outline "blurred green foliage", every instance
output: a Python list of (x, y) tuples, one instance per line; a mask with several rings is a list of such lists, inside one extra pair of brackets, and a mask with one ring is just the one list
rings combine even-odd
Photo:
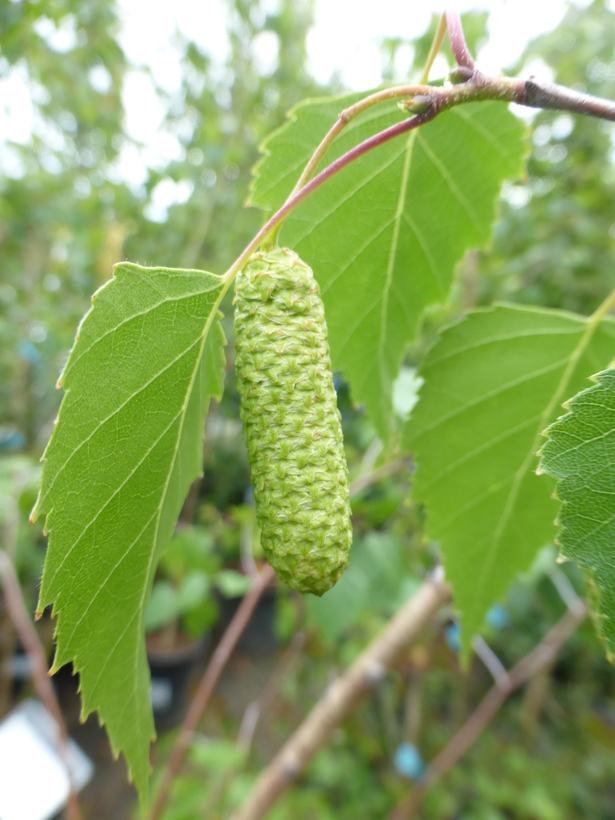
[(216, 593), (228, 598), (242, 597), (251, 587), (251, 579), (242, 573), (222, 566), (223, 556), (214, 550), (214, 541), (210, 530), (200, 527), (182, 527), (177, 529), (158, 566), (156, 578), (145, 614), (144, 624), (146, 632), (154, 632), (168, 626), (179, 628), (191, 638), (198, 638), (214, 626), (219, 616), (219, 608)]
[(29, 525), (28, 517), (37, 495), (41, 471), (40, 467), (28, 455), (8, 455), (0, 458), (0, 533), (2, 533), (2, 547), (13, 559), (26, 601), (33, 611), (36, 601), (38, 585), (42, 570), (44, 554), (44, 541), (42, 534)]
[[(538, 111), (532, 121), (533, 149), (528, 161), (528, 181), (506, 191), (491, 251), (480, 255), (476, 265), (465, 270), (466, 300), (487, 304), (498, 299), (565, 309), (585, 314), (592, 313), (615, 286), (615, 172), (613, 166), (613, 125), (609, 122), (552, 111)], [(595, 0), (583, 10), (571, 5), (558, 28), (532, 42), (510, 73), (526, 76), (535, 68), (536, 73), (544, 76), (545, 65), (551, 70), (554, 81), (581, 91), (611, 99), (615, 97), (615, 43), (613, 39), (613, 14), (606, 0)]]
[[(0, 10), (0, 78), (23, 77), (35, 105), (33, 136), (23, 144), (5, 140), (0, 195), (0, 253), (4, 262), (0, 290), (0, 425), (24, 435), (27, 447), (42, 450), (61, 397), (53, 388), (91, 294), (111, 276), (113, 264), (126, 258), (141, 263), (205, 269), (221, 274), (260, 227), (261, 213), (243, 208), (259, 141), (282, 122), (289, 107), (319, 90), (305, 70), (305, 36), (310, 16), (310, 2), (282, 2), (276, 13), (267, 14), (259, 5), (241, 0), (229, 3), (229, 57), (224, 66), (216, 65), (191, 42), (177, 35), (175, 44), (181, 56), (179, 86), (172, 92), (156, 88), (167, 112), (157, 134), (172, 142), (177, 158), (170, 162), (147, 154), (125, 130), (121, 91), (127, 72), (139, 70), (155, 83), (148, 70), (130, 66), (115, 38), (120, 27), (113, 0), (62, 1), (41, 3), (5, 3)], [(267, 77), (259, 74), (251, 43), (260, 32), (273, 32), (280, 42), (278, 67)], [(186, 201), (166, 208), (156, 207), (158, 186), (172, 187), (179, 182), (190, 195)], [(143, 167), (143, 182), (135, 183), (135, 168)], [(62, 41), (57, 31), (74, 32)], [(231, 314), (230, 297), (224, 313)]]
[(324, 644), (331, 645), (347, 634), (349, 629), (357, 623), (365, 612), (393, 615), (415, 592), (419, 584), (417, 577), (410, 572), (409, 559), (406, 541), (389, 533), (372, 530), (363, 538), (355, 538), (353, 545), (353, 562), (329, 594), (320, 598), (306, 597), (305, 602), (306, 625), (317, 627)]

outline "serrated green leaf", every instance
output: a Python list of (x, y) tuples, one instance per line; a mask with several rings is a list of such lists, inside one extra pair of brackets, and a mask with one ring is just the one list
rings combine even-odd
[(556, 488), (557, 497), (562, 503), (557, 522), (561, 527), (558, 538), (562, 556), (576, 562), (589, 571), (591, 580), (598, 593), (590, 603), (596, 607), (595, 619), (599, 632), (605, 643), (608, 657), (612, 662), (615, 657), (615, 367), (592, 377), (596, 384), (580, 392), (564, 405), (571, 411), (545, 430), (548, 440), (542, 448), (540, 468), (559, 481)]
[[(324, 299), (334, 369), (343, 370), (351, 385), (355, 401), (364, 403), (381, 436), (387, 438), (392, 411), (392, 390), (406, 346), (414, 337), (420, 316), (427, 305), (447, 301), (455, 265), (467, 248), (484, 246), (488, 240), (502, 181), (520, 175), (525, 148), (524, 125), (498, 102), (463, 105), (440, 116), (436, 120), (363, 156), (317, 190), (286, 219), (281, 239), (312, 267)], [(266, 155), (256, 168), (251, 203), (272, 210), (282, 204), (315, 148), (342, 109), (356, 101), (358, 94), (340, 98), (306, 102), (294, 109), (291, 121), (264, 143)], [(351, 123), (334, 144), (325, 160), (325, 165), (364, 139), (403, 119), (395, 104), (378, 106)]]
[(482, 628), (485, 615), (493, 603), (502, 598), (517, 573), (528, 569), (538, 549), (552, 539), (557, 505), (552, 496), (554, 481), (546, 475), (535, 476), (536, 456), (545, 426), (556, 417), (562, 399), (582, 386), (587, 376), (606, 365), (615, 355), (615, 322), (597, 322), (564, 312), (500, 306), (495, 309), (470, 313), (465, 320), (446, 329), (419, 371), (425, 381), (418, 404), (404, 428), (404, 445), (415, 454), (417, 469), (413, 497), (425, 503), (428, 535), (439, 541), (447, 578), (452, 583), (455, 602), (462, 616), (464, 652), (468, 652), (473, 634)]
[[(288, 113), (288, 121), (268, 136), (259, 149), (263, 155), (254, 168), (248, 205), (261, 208), (270, 213), (280, 207), (289, 195), (317, 146), (334, 123), (340, 112), (365, 96), (367, 92), (338, 95), (334, 97), (303, 100)], [(338, 153), (332, 148), (323, 161), (323, 166), (328, 164)], [(347, 126), (346, 134), (352, 133), (357, 125), (355, 121)], [(361, 141), (356, 136), (354, 142)]]
[(196, 608), (203, 602), (208, 595), (211, 587), (211, 583), (209, 578), (204, 572), (196, 571), (191, 573), (185, 578), (178, 591), (177, 611), (179, 615), (183, 615)]
[(152, 632), (160, 629), (175, 619), (178, 614), (178, 593), (174, 586), (167, 580), (162, 580), (155, 583), (145, 609), (144, 618), (144, 630), (147, 632)]
[(222, 774), (240, 765), (245, 760), (246, 752), (244, 748), (235, 742), (222, 739), (196, 736), (190, 745), (188, 754), (191, 761), (196, 765), (210, 770), (217, 773)]
[(106, 725), (115, 754), (123, 751), (144, 807), (147, 801), (150, 740), (155, 736), (149, 697), (150, 679), (144, 644), (144, 610), (162, 548), (168, 542), (190, 483), (202, 470), (203, 419), (211, 396), (221, 398), (224, 361), (224, 337), (216, 315), (224, 284), (218, 276), (198, 271), (144, 268), (125, 262), (115, 267), (114, 278), (93, 296), (93, 306), (80, 325), (76, 341), (60, 381), (66, 392), (54, 431), (45, 453), (41, 490), (32, 518), (45, 513), (49, 544), (38, 606), (39, 613), (52, 602), (57, 616), (55, 670), (71, 660), (79, 673), (84, 717), (95, 709)]
[(218, 571), (215, 577), (215, 584), (223, 596), (227, 598), (232, 598), (243, 597), (251, 588), (253, 583), (253, 579), (240, 572), (228, 569)]

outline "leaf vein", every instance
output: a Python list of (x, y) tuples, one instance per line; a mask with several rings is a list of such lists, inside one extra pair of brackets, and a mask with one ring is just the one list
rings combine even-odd
[[(219, 288), (219, 285), (215, 284), (210, 288), (174, 297), (166, 297), (145, 309), (130, 315), (111, 328), (100, 335), (73, 360), (69, 362), (71, 371), (75, 366), (85, 355), (90, 353), (97, 345), (109, 335), (115, 332), (132, 321), (138, 318), (149, 314), (166, 304), (171, 303), (184, 301), (196, 297), (204, 295)], [(153, 288), (153, 284), (148, 281), (148, 285)]]
[(421, 145), (426, 155), (448, 186), (451, 193), (461, 206), (466, 213), (473, 225), (479, 236), (481, 234), (480, 225), (480, 220), (471, 205), (457, 185), (450, 173), (436, 156), (429, 146), (426, 139), (420, 137), (419, 132), (416, 131)]
[(126, 400), (119, 405), (107, 416), (98, 423), (89, 434), (71, 453), (65, 462), (58, 468), (53, 480), (45, 491), (45, 496), (49, 495), (58, 478), (72, 459), (94, 436), (105, 424), (113, 418), (135, 398), (139, 395), (175, 364), (194, 348), (200, 342), (200, 336), (171, 361), (155, 374), (137, 390), (129, 395)]
[(504, 384), (492, 391), (487, 392), (472, 400), (464, 403), (459, 407), (452, 411), (442, 416), (431, 424), (425, 427), (417, 433), (417, 436), (433, 431), (446, 422), (466, 411), (513, 388), (537, 378), (544, 376), (545, 374), (562, 367), (568, 361), (567, 357), (541, 369), (530, 372), (530, 373)]
[(476, 456), (481, 454), (487, 451), (496, 444), (499, 444), (518, 433), (535, 422), (540, 417), (540, 413), (527, 420), (495, 436), (462, 456), (451, 463), (434, 478), (429, 482), (421, 484), (421, 492), (424, 492), (434, 487), (445, 477), (451, 473), (460, 466), (469, 461)]
[(158, 444), (177, 420), (181, 412), (181, 409), (152, 444), (119, 486), (97, 511), (93, 518), (89, 521), (76, 540), (67, 551), (48, 583), (48, 587), (51, 588), (58, 573), (73, 550), (81, 540), (85, 534), (100, 515), (123, 488), (142, 465), (153, 450)]
[(318, 220), (314, 221), (310, 221), (310, 229), (302, 235), (296, 238), (295, 242), (297, 246), (306, 239), (312, 232), (363, 188), (371, 182), (381, 173), (385, 171), (399, 159), (401, 152), (397, 152), (392, 158), (387, 158), (386, 162), (379, 166), (366, 176), (357, 175), (359, 182), (348, 191), (343, 196), (336, 200), (334, 204), (328, 211), (324, 212)]

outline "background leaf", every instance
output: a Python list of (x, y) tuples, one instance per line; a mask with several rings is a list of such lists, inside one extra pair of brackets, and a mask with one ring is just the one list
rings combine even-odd
[(144, 806), (147, 800), (149, 742), (155, 736), (149, 698), (150, 681), (144, 641), (144, 611), (160, 552), (170, 537), (189, 485), (202, 469), (203, 418), (211, 396), (221, 397), (224, 362), (224, 337), (216, 316), (223, 281), (210, 273), (160, 268), (147, 269), (127, 263), (116, 266), (114, 278), (93, 297), (93, 307), (80, 325), (76, 342), (60, 380), (66, 391), (55, 430), (45, 453), (41, 490), (33, 516), (45, 513), (49, 544), (39, 600), (39, 612), (53, 601), (57, 617), (55, 669), (71, 661), (80, 673), (84, 717), (95, 709), (107, 727), (114, 751), (123, 751)]
[(452, 583), (455, 602), (462, 616), (462, 635), (465, 652), (469, 651), (471, 636), (481, 629), (486, 614), (492, 604), (503, 597), (517, 572), (528, 569), (538, 549), (552, 539), (557, 504), (552, 497), (554, 482), (547, 476), (534, 475), (541, 431), (556, 416), (563, 398), (583, 386), (585, 378), (610, 361), (615, 353), (615, 323), (607, 320), (598, 325), (584, 318), (562, 312), (500, 306), (495, 309), (470, 313), (465, 320), (448, 328), (428, 354), (419, 374), (425, 379), (417, 407), (404, 428), (404, 444), (414, 453), (418, 466), (414, 488), (415, 499), (425, 502), (428, 534), (439, 541), (448, 580)]
[[(351, 385), (354, 401), (364, 403), (382, 438), (388, 436), (392, 407), (392, 389), (408, 342), (414, 338), (419, 319), (427, 304), (446, 301), (452, 281), (454, 268), (466, 249), (487, 244), (502, 180), (520, 175), (525, 148), (524, 127), (501, 103), (468, 104), (445, 113), (433, 122), (362, 157), (313, 194), (286, 219), (280, 241), (292, 248), (312, 267), (322, 289), (334, 368), (343, 370)], [(295, 108), (292, 120), (263, 145), (268, 155), (258, 164), (250, 203), (272, 210), (282, 204), (312, 152), (341, 111), (357, 99), (357, 94), (339, 98), (308, 102)], [(395, 104), (376, 107), (348, 125), (325, 159), (325, 165), (362, 140), (403, 119)]]
[(373, 532), (362, 538), (355, 539), (352, 550), (352, 559), (350, 565), (333, 589), (320, 598), (306, 595), (304, 602), (307, 623), (318, 628), (322, 642), (331, 646), (353, 626), (359, 621), (366, 611), (391, 614), (397, 611), (415, 592), (420, 582), (408, 573), (408, 547), (404, 540), (384, 533)]
[(598, 629), (606, 644), (607, 654), (612, 661), (615, 655), (615, 369), (612, 368), (594, 377), (596, 384), (576, 395), (565, 405), (570, 411), (547, 429), (548, 440), (542, 449), (540, 468), (558, 480), (557, 497), (563, 502), (557, 521), (562, 527), (558, 537), (562, 556), (575, 561), (588, 570), (598, 593), (597, 599), (591, 602), (597, 605), (596, 618)]

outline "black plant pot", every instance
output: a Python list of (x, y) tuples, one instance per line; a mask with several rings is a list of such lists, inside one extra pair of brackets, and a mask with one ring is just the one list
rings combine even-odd
[[(273, 585), (266, 589), (258, 603), (251, 618), (238, 643), (238, 649), (245, 651), (261, 652), (275, 649), (281, 645), (275, 630), (276, 589)], [(223, 634), (236, 612), (241, 602), (241, 598), (228, 599), (224, 598), (220, 600), (220, 609), (221, 613), (218, 628), (221, 634)]]
[(157, 731), (165, 731), (177, 725), (182, 721), (190, 701), (189, 691), (191, 681), (196, 679), (203, 668), (205, 656), (210, 642), (210, 635), (208, 634), (198, 641), (187, 643), (172, 649), (157, 649), (149, 641), (147, 645), (147, 655), (151, 673), (151, 699)]

